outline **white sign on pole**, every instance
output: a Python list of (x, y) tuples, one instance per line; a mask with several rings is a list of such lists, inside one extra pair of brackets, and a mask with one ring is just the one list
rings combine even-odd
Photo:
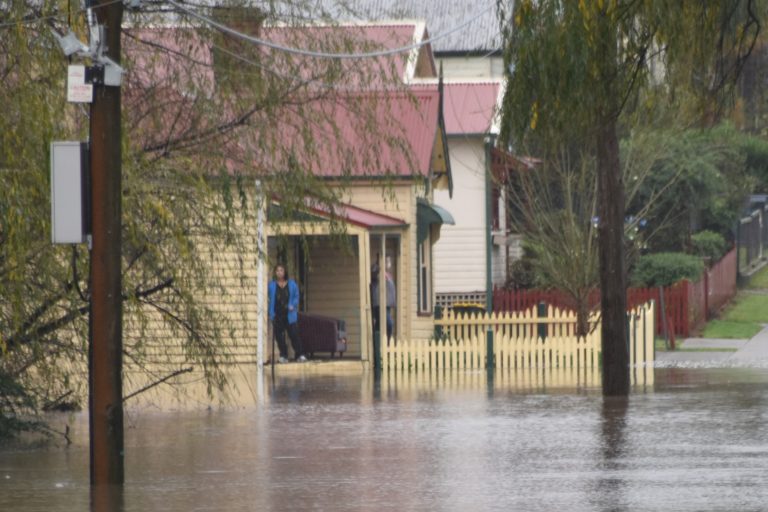
[(85, 82), (85, 65), (69, 65), (67, 79), (67, 101), (78, 103), (91, 103), (93, 100), (93, 85)]
[(51, 199), (52, 243), (57, 244), (76, 244), (85, 242), (83, 202), (83, 186), (82, 151), (80, 142), (69, 142), (62, 141), (51, 143)]

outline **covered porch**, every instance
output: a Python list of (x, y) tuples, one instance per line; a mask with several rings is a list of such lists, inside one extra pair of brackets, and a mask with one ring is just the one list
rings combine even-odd
[[(333, 215), (345, 224), (345, 231), (339, 234), (339, 225), (331, 222), (329, 212), (311, 208), (301, 220), (281, 221), (270, 217), (268, 210), (264, 234), (264, 249), (267, 257), (261, 273), (262, 319), (259, 323), (259, 362), (269, 361), (273, 348), (272, 334), (267, 317), (267, 284), (277, 263), (285, 264), (290, 277), (296, 281), (300, 289), (300, 312), (341, 320), (344, 324), (347, 344), (344, 359), (368, 362), (373, 360), (373, 333), (372, 300), (370, 292), (372, 266), (377, 266), (381, 275), (380, 282), (384, 282), (386, 271), (393, 280), (397, 294), (396, 304), (403, 304), (408, 259), (401, 256), (404, 252), (403, 244), (409, 225), (403, 220), (349, 205), (341, 205)], [(395, 307), (393, 313), (394, 326), (391, 336), (401, 336), (405, 322), (405, 308)], [(312, 346), (314, 332), (299, 332), (305, 346)], [(386, 309), (380, 308), (378, 325), (386, 325)], [(322, 352), (313, 354), (316, 359), (330, 359), (333, 353)], [(380, 286), (382, 295), (386, 290)]]

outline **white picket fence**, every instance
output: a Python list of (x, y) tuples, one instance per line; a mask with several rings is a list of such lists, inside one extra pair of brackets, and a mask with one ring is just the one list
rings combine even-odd
[[(420, 340), (393, 340), (381, 349), (383, 370), (392, 371), (428, 371), (440, 369), (485, 369), (488, 362), (487, 352), (488, 348), (486, 332), (490, 330), (493, 334), (493, 364), (496, 369), (563, 368), (591, 369), (600, 367), (601, 331), (598, 315), (592, 315), (589, 321), (591, 332), (582, 338), (576, 335), (576, 316), (574, 312), (560, 310), (549, 306), (544, 314), (539, 314), (536, 308), (516, 313), (448, 314), (443, 318), (435, 320), (435, 325), (444, 328), (440, 339)], [(628, 312), (628, 319), (630, 363), (633, 367), (645, 367), (654, 360), (654, 303), (650, 302)]]

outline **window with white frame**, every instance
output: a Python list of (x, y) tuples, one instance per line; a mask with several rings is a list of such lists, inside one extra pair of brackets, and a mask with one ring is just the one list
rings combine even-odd
[(419, 295), (418, 300), (418, 312), (427, 314), (431, 313), (432, 308), (431, 293), (431, 270), (430, 266), (431, 254), (430, 240), (428, 236), (424, 241), (418, 244), (418, 291)]

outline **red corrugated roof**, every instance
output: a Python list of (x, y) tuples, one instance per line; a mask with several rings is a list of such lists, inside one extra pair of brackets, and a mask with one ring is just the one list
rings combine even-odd
[[(259, 154), (258, 158), (269, 173), (279, 172), (292, 166), (317, 176), (330, 177), (391, 177), (430, 176), (433, 148), (440, 129), (438, 120), (439, 92), (436, 85), (430, 88), (423, 87), (413, 91), (393, 91), (389, 90), (346, 95), (325, 100), (319, 99), (301, 106), (301, 115), (284, 116), (275, 128), (285, 146), (292, 148), (290, 152), (272, 152), (253, 147)], [(237, 154), (233, 154), (230, 168), (234, 170), (249, 162), (237, 161)], [(304, 144), (312, 144), (312, 151), (305, 150)], [(241, 138), (239, 144), (248, 144), (247, 140)]]
[[(333, 114), (325, 126), (317, 126), (315, 130), (316, 139), (325, 142), (317, 159), (306, 163), (315, 174), (325, 176), (341, 176), (346, 174), (354, 176), (396, 176), (429, 175), (434, 144), (439, 127), (438, 123), (439, 91), (435, 88), (414, 90), (411, 95), (404, 91), (382, 91), (373, 96), (366, 96), (367, 104), (363, 104), (361, 108), (370, 108), (368, 120), (364, 122), (357, 118), (356, 112), (336, 102), (333, 106)], [(370, 149), (364, 152), (353, 151), (364, 144)], [(339, 145), (352, 151), (339, 151)], [(333, 126), (337, 127), (338, 133), (334, 135)]]
[(501, 86), (500, 82), (483, 82), (479, 83), (444, 83), (444, 115), (447, 135), (462, 134), (480, 134), (487, 133), (490, 129), (493, 117), (496, 111), (497, 100)]

